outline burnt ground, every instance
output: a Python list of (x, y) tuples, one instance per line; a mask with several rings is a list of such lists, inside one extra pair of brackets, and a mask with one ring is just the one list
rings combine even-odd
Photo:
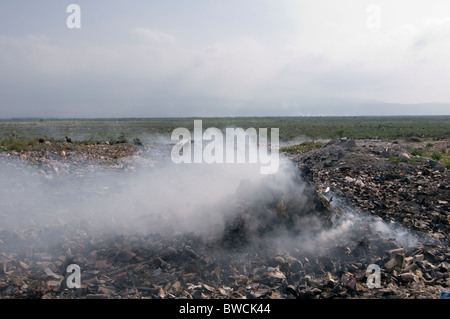
[[(372, 298), (439, 298), (442, 292), (449, 291), (449, 194), (448, 171), (440, 163), (424, 158), (412, 163), (405, 154), (407, 146), (401, 142), (340, 140), (331, 142), (319, 149), (303, 154), (286, 154), (299, 169), (298, 175), (309, 182), (301, 191), (275, 195), (269, 205), (260, 205), (257, 201), (237, 196), (229, 204), (232, 218), (227, 221), (222, 232), (205, 234), (199, 232), (173, 233), (166, 229), (157, 232), (139, 233), (102, 230), (88, 223), (68, 224), (56, 217), (35, 225), (28, 223), (8, 228), (0, 227), (0, 298), (111, 298), (281, 298), (285, 299)], [(158, 168), (168, 150), (167, 145), (100, 144), (96, 145), (53, 143), (36, 150), (0, 153), (2, 159), (19, 159), (5, 162), (2, 168), (32, 166), (44, 183), (52, 183), (69, 175), (87, 176), (101, 166), (120, 175), (133, 173), (141, 166)], [(0, 219), (8, 220), (10, 212), (20, 204), (8, 200), (15, 191), (12, 187), (0, 191)], [(304, 226), (304, 215), (318, 215), (320, 228), (306, 234), (305, 227), (291, 231), (290, 226), (299, 217)], [(71, 289), (67, 285), (66, 267), (75, 263), (81, 267), (81, 289)], [(368, 288), (368, 265), (380, 266), (380, 288)], [(262, 219), (264, 227), (252, 228), (253, 222)], [(278, 226), (286, 230), (281, 234), (270, 229)], [(392, 155), (405, 161), (392, 161)], [(309, 200), (298, 200), (302, 195)]]

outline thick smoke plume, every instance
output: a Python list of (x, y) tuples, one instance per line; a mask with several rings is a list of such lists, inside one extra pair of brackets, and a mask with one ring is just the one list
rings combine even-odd
[[(136, 169), (126, 173), (108, 169), (100, 165), (89, 163), (82, 169), (48, 179), (39, 168), (19, 160), (1, 156), (0, 161), (0, 232), (35, 231), (49, 247), (60, 238), (82, 231), (89, 236), (102, 236), (106, 234), (147, 234), (152, 233), (173, 236), (189, 232), (219, 237), (230, 223), (235, 222), (237, 217), (246, 218), (245, 227), (249, 228), (251, 234), (268, 234), (263, 238), (249, 238), (236, 244), (250, 244), (257, 240), (271, 240), (275, 244), (307, 251), (316, 251), (338, 241), (351, 241), (354, 230), (361, 227), (367, 218), (346, 213), (335, 220), (333, 224), (325, 225), (311, 204), (311, 189), (300, 179), (298, 170), (287, 159), (281, 158), (279, 171), (273, 175), (260, 175), (259, 164), (173, 164), (169, 158), (158, 166), (139, 165), (142, 158), (134, 158)], [(270, 221), (276, 220), (277, 214), (290, 209), (300, 209), (303, 213), (283, 224), (275, 225)], [(375, 229), (393, 236), (399, 232), (380, 221), (372, 220), (371, 224)], [(7, 243), (13, 248), (26, 249), (27, 242), (21, 248), (20, 241), (13, 238)], [(402, 238), (411, 243), (411, 238), (404, 232)]]

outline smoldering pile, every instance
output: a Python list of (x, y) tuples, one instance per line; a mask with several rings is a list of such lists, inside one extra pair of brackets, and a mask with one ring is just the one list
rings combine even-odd
[(230, 199), (225, 214), (225, 226), (221, 244), (230, 249), (239, 249), (248, 245), (257, 245), (268, 238), (284, 235), (294, 236), (312, 234), (331, 227), (334, 218), (340, 214), (339, 209), (332, 207), (331, 202), (311, 185), (297, 178), (278, 180), (276, 176), (270, 176), (260, 181), (256, 182), (243, 181), (235, 193)]
[[(11, 181), (2, 180), (0, 247), (0, 293), (3, 298), (293, 298), (438, 297), (448, 279), (448, 265), (443, 255), (433, 254), (433, 243), (414, 242), (411, 246), (400, 243), (395, 237), (398, 230), (360, 214), (343, 212), (332, 206), (315, 188), (298, 178), (299, 174), (291, 165), (283, 166), (278, 175), (262, 179), (258, 169), (253, 172), (246, 167), (239, 171), (238, 179), (227, 170), (211, 176), (213, 170), (194, 169), (189, 173), (180, 167), (161, 169), (152, 162), (151, 170), (123, 176), (123, 168), (111, 175), (101, 172), (101, 183), (97, 183), (96, 177), (69, 179), (62, 185), (28, 173), (36, 171), (8, 161), (9, 166), (17, 166), (24, 176), (10, 174)], [(376, 263), (382, 267), (382, 289), (369, 289), (366, 284), (368, 265)], [(70, 263), (80, 265), (82, 275), (81, 289), (67, 288), (67, 267)], [(160, 153), (161, 149), (155, 147), (132, 160), (140, 163)], [(70, 167), (67, 157), (64, 163)]]

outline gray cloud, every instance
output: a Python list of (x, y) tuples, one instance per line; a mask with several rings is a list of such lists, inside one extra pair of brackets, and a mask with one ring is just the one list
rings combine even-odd
[[(96, 22), (89, 10), (84, 10), (90, 18), (77, 35), (67, 30), (51, 32), (47, 30), (16, 34), (10, 30), (0, 35), (0, 66), (2, 73), (0, 80), (0, 117), (23, 116), (188, 116), (200, 113), (210, 115), (246, 115), (250, 113), (282, 115), (348, 113), (357, 115), (371, 113), (366, 102), (360, 103), (358, 108), (351, 106), (356, 102), (377, 100), (389, 103), (385, 109), (390, 115), (392, 104), (408, 105), (409, 114), (428, 114), (429, 109), (423, 110), (418, 104), (439, 102), (450, 103), (450, 94), (445, 84), (450, 82), (450, 46), (450, 18), (436, 15), (438, 11), (430, 11), (431, 17), (421, 13), (421, 7), (413, 6), (406, 11), (402, 5), (382, 4), (382, 29), (369, 29), (366, 24), (367, 14), (365, 5), (360, 3), (342, 11), (342, 5), (327, 1), (322, 12), (316, 5), (287, 1), (282, 1), (276, 13), (270, 13), (273, 5), (264, 1), (255, 16), (249, 15), (245, 22), (243, 13), (234, 17), (242, 32), (230, 26), (229, 31), (205, 13), (195, 13), (204, 23), (197, 22), (197, 26), (211, 25), (209, 29), (193, 34), (193, 26), (184, 26), (187, 13), (175, 12), (162, 5), (152, 4), (161, 12), (169, 14), (175, 20), (160, 22), (152, 27), (144, 23), (138, 6), (128, 13), (128, 19), (117, 19), (117, 26), (110, 21), (112, 30), (106, 34), (100, 22)], [(274, 31), (261, 34), (259, 28), (264, 22), (266, 18)], [(337, 101), (323, 106), (324, 98), (351, 101), (349, 108)], [(435, 104), (434, 110), (440, 114), (449, 114), (446, 106)], [(204, 8), (217, 15), (220, 8), (211, 5)], [(136, 14), (136, 21), (130, 24), (131, 14)], [(277, 25), (284, 17), (289, 23)], [(242, 10), (253, 8), (250, 4), (245, 4)], [(120, 12), (120, 6), (108, 10)], [(298, 12), (298, 20), (293, 18), (293, 12)], [(240, 7), (235, 3), (230, 2), (230, 6)], [(394, 111), (402, 112), (401, 106)]]

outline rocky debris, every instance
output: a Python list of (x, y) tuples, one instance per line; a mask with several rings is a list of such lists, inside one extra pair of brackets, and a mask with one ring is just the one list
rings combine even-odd
[(370, 141), (354, 141), (350, 145), (348, 140), (342, 141), (332, 141), (322, 148), (308, 153), (303, 156), (291, 156), (296, 161), (307, 179), (322, 190), (329, 189), (329, 196), (333, 196), (334, 201), (360, 209), (389, 221), (395, 222), (403, 225), (410, 229), (420, 231), (424, 234), (439, 239), (445, 239), (449, 231), (449, 205), (448, 200), (450, 196), (449, 172), (438, 162), (424, 158), (413, 164), (388, 160), (394, 154), (406, 154), (406, 148), (397, 143)]
[[(1, 267), (0, 291), (2, 298), (182, 298), (372, 298), (438, 298), (443, 290), (448, 289), (449, 277), (448, 255), (442, 255), (435, 245), (420, 245), (411, 249), (400, 248), (392, 239), (384, 238), (378, 233), (360, 232), (366, 236), (369, 244), (365, 246), (357, 242), (344, 247), (337, 244), (320, 254), (304, 252), (298, 249), (286, 250), (273, 247), (258, 250), (250, 249), (232, 252), (215, 246), (215, 240), (194, 234), (181, 235), (170, 238), (154, 235), (139, 236), (107, 235), (92, 238), (88, 233), (77, 234), (69, 234), (62, 238), (49, 250), (33, 249), (31, 242), (28, 252), (20, 253), (2, 250), (0, 261)], [(81, 267), (81, 289), (69, 289), (65, 283), (67, 279), (66, 267), (74, 262)], [(368, 265), (373, 263), (381, 266), (381, 287), (377, 289), (367, 288)], [(434, 258), (426, 256), (434, 252)], [(5, 238), (4, 231), (0, 237)]]
[[(392, 225), (399, 225), (409, 232), (415, 234), (420, 238), (417, 250), (409, 255), (401, 248), (390, 251), (390, 258), (386, 261), (381, 273), (393, 282), (390, 288), (380, 290), (385, 295), (391, 295), (397, 286), (424, 284), (428, 287), (434, 286), (443, 291), (448, 288), (448, 275), (443, 267), (444, 272), (436, 275), (435, 271), (427, 275), (423, 274), (448, 264), (450, 255), (449, 235), (450, 227), (450, 215), (448, 201), (450, 197), (449, 172), (442, 164), (428, 158), (408, 154), (407, 150), (414, 147), (410, 144), (418, 141), (407, 142), (368, 140), (352, 140), (343, 139), (331, 141), (322, 148), (303, 154), (287, 154), (291, 159), (297, 163), (306, 179), (319, 188), (336, 206), (352, 208), (368, 216), (373, 216)], [(423, 257), (428, 260), (423, 263)], [(411, 162), (411, 158), (418, 159)]]
[(28, 150), (19, 152), (15, 151), (8, 151), (0, 152), (0, 158), (11, 159), (19, 159), (26, 165), (30, 164), (39, 169), (40, 174), (49, 180), (60, 178), (64, 178), (75, 173), (79, 176), (83, 176), (91, 174), (100, 170), (110, 170), (117, 171), (121, 173), (134, 171), (139, 167), (152, 167), (166, 160), (166, 155), (169, 145), (133, 143), (117, 143), (112, 145), (108, 142), (102, 143), (81, 143), (53, 141), (46, 141), (41, 144)]
[(16, 156), (20, 156), (25, 159), (34, 164), (45, 159), (56, 159), (59, 157), (65, 157), (73, 159), (75, 161), (94, 161), (100, 163), (105, 163), (122, 158), (128, 157), (135, 153), (138, 149), (135, 145), (127, 143), (119, 143), (111, 145), (108, 143), (97, 143), (81, 142), (73, 143), (69, 138), (66, 142), (60, 141), (46, 141), (34, 147), (19, 152), (15, 151), (5, 151), (6, 155)]
[[(403, 152), (401, 145), (369, 141), (333, 141), (321, 149), (292, 157), (311, 184), (304, 189), (278, 194), (261, 206), (259, 201), (237, 196), (230, 204), (231, 216), (221, 234), (187, 233), (136, 233), (102, 230), (88, 223), (67, 224), (57, 219), (48, 220), (48, 224), (5, 229), (0, 226), (0, 298), (84, 298), (88, 299), (151, 298), (155, 299), (248, 298), (324, 299), (335, 298), (437, 298), (450, 289), (448, 226), (448, 172), (436, 169), (436, 164), (425, 162), (419, 165), (391, 162), (384, 152), (389, 145)], [(9, 155), (19, 159), (8, 165), (20, 165), (21, 161), (36, 163), (43, 157), (48, 173), (57, 176), (66, 170), (79, 169), (79, 174), (89, 174), (89, 165), (97, 165), (66, 149), (66, 156), (26, 153)], [(138, 163), (156, 163), (164, 147), (145, 145), (130, 158), (123, 158), (129, 170)], [(69, 288), (67, 267), (72, 264), (80, 265), (81, 272), (81, 288)], [(380, 288), (368, 288), (369, 264), (380, 266)], [(308, 212), (317, 217), (317, 229), (305, 233), (311, 224), (291, 222), (297, 217), (307, 216)], [(0, 202), (0, 218), (6, 218), (9, 206), (7, 192)], [(276, 228), (286, 228), (286, 233), (271, 232)], [(404, 239), (397, 230), (409, 231)], [(355, 208), (353, 216), (344, 212)], [(306, 193), (310, 201), (303, 202)], [(260, 214), (262, 210), (271, 214)]]

